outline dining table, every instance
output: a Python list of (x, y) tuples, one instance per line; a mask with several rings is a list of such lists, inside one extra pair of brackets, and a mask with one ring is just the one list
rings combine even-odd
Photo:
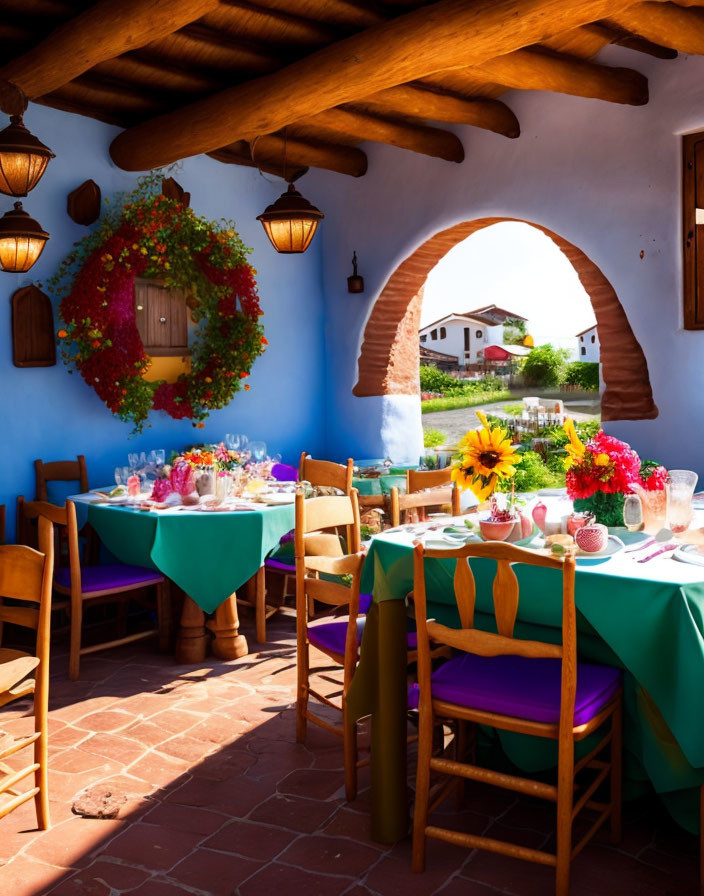
[[(185, 594), (176, 646), (176, 659), (183, 663), (201, 662), (206, 656), (208, 641), (206, 626), (213, 633), (212, 652), (221, 659), (235, 659), (248, 653), (247, 639), (239, 631), (236, 594), (260, 569), (268, 555), (294, 526), (294, 503), (271, 505), (241, 502), (242, 509), (227, 509), (211, 504), (202, 504), (192, 507), (177, 505), (161, 509), (103, 501), (97, 494), (73, 495), (79, 528), (87, 521), (97, 533), (106, 549), (122, 563), (156, 569), (181, 589)], [(206, 613), (214, 617), (206, 622)]]
[[(697, 794), (704, 775), (704, 565), (676, 561), (672, 551), (650, 558), (659, 545), (633, 551), (646, 536), (619, 530), (626, 547), (607, 557), (578, 557), (575, 600), (578, 612), (578, 648), (580, 659), (621, 667), (624, 675), (625, 726), (624, 735), (624, 776), (627, 794), (652, 785), (678, 823), (691, 830), (697, 830)], [(371, 716), (372, 838), (389, 844), (407, 835), (409, 814), (406, 759), (407, 739), (407, 631), (413, 628), (411, 603), (407, 597), (413, 589), (413, 552), (415, 540), (431, 538), (434, 525), (404, 527), (376, 535), (370, 543), (363, 570), (362, 591), (373, 595), (361, 642), (359, 662), (347, 697), (352, 718)], [(515, 636), (559, 643), (561, 637), (562, 579), (558, 571), (516, 564), (520, 596)], [(444, 625), (459, 627), (453, 589), (454, 560), (430, 559), (425, 561), (428, 615)], [(549, 741), (490, 730), (510, 762), (528, 772), (541, 772), (556, 766), (555, 746)], [(472, 559), (471, 566), (477, 585), (476, 627), (491, 630), (493, 623), (492, 585), (496, 564), (486, 559)]]

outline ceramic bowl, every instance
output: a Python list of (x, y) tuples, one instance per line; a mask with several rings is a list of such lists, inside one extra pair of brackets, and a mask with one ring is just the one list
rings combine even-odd
[(513, 530), (516, 523), (515, 518), (505, 522), (496, 522), (486, 518), (478, 521), (482, 537), (486, 541), (505, 541), (509, 536)]

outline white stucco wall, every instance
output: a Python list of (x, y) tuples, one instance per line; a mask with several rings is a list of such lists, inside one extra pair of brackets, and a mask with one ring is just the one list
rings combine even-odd
[[(427, 336), (424, 344), (426, 348), (447, 354), (456, 356), (460, 366), (477, 363), (477, 352), (482, 349), (490, 342), (503, 342), (503, 326), (490, 327), (475, 321), (457, 318), (451, 318), (433, 324), (420, 330), (418, 334)], [(464, 331), (465, 327), (469, 327), (469, 358), (465, 360), (465, 350)], [(437, 336), (436, 340), (431, 339), (433, 330), (437, 330)], [(445, 338), (442, 337), (441, 328), (445, 328)], [(477, 332), (481, 332), (481, 337), (477, 337)], [(491, 334), (489, 342), (487, 334)]]
[(577, 361), (590, 362), (598, 363), (600, 360), (600, 352), (598, 334), (596, 326), (578, 336), (577, 340), (578, 344)]
[[(673, 61), (659, 60), (621, 48), (608, 47), (600, 57), (606, 62), (634, 67), (650, 77), (651, 103), (636, 108), (554, 94), (516, 91), (505, 96), (521, 122), (522, 136), (514, 141), (477, 129), (457, 127), (468, 156), (461, 166), (373, 144), (368, 145), (369, 173), (359, 181), (322, 174), (322, 184), (328, 185), (322, 233), (328, 357), (328, 450), (331, 456), (343, 456), (352, 440), (366, 456), (378, 456), (392, 440), (400, 445), (398, 458), (417, 456), (421, 438), (417, 405), (410, 397), (356, 398), (352, 394), (363, 330), (376, 297), (397, 265), (435, 232), (460, 222), (493, 215), (519, 218), (546, 226), (583, 250), (598, 265), (615, 288), (648, 361), (652, 386), (661, 413), (657, 420), (608, 424), (609, 431), (631, 441), (644, 457), (656, 456), (672, 467), (687, 466), (704, 473), (704, 391), (700, 387), (704, 334), (681, 329), (680, 134), (704, 128), (704, 58), (683, 56)], [(357, 298), (345, 294), (345, 278), (352, 250), (356, 248), (367, 291)], [(556, 308), (557, 313), (569, 315), (569, 308)], [(388, 425), (405, 432), (389, 434)]]

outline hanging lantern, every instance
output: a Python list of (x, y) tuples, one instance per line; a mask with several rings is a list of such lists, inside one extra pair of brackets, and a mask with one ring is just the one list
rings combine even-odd
[(24, 125), (20, 115), (12, 115), (10, 121), (10, 125), (0, 132), (0, 192), (13, 196), (26, 196), (37, 184), (43, 175), (50, 160), (54, 157), (54, 153), (34, 136)]
[(358, 265), (356, 251), (354, 251), (352, 260), (353, 270), (353, 274), (347, 278), (348, 288), (348, 293), (364, 293), (364, 281), (362, 276), (358, 274)]
[(290, 182), (287, 192), (258, 216), (269, 239), (278, 253), (285, 254), (304, 253), (308, 247), (324, 214), (310, 203), (295, 188)]
[(0, 220), (0, 266), (4, 272), (25, 272), (29, 270), (41, 255), (46, 242), (49, 238), (49, 234), (43, 231), (38, 222), (32, 218), (22, 207), (22, 202), (14, 202), (14, 210), (8, 211)]

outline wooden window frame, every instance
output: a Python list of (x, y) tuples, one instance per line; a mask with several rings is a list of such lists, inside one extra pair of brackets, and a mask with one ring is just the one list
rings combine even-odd
[(682, 167), (683, 171), (682, 192), (683, 308), (684, 328), (688, 330), (704, 329), (704, 224), (696, 225), (696, 213), (698, 207), (704, 209), (704, 130), (693, 134), (684, 135), (682, 139)]

